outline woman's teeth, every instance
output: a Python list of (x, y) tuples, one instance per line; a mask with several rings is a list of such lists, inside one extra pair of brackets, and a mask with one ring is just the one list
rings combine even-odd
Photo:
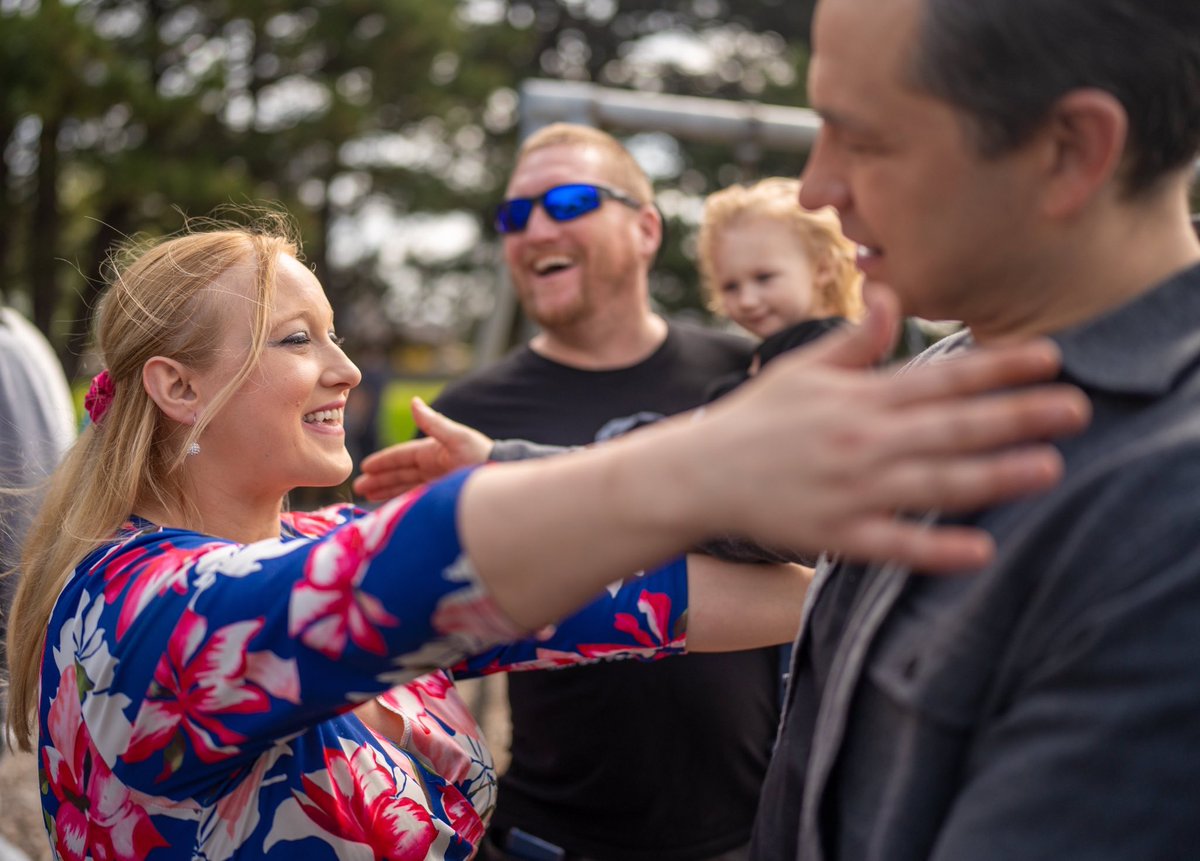
[(332, 409), (330, 410), (321, 410), (307, 414), (301, 419), (306, 423), (322, 423), (341, 424), (343, 419), (344, 409)]

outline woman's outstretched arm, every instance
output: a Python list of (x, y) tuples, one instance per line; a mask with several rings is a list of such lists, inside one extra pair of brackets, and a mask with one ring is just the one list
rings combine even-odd
[[(1059, 354), (1049, 341), (976, 351), (961, 358), (932, 363), (899, 376), (871, 369), (888, 348), (897, 317), (894, 297), (876, 292), (868, 322), (776, 361), (754, 380), (697, 418), (669, 419), (630, 436), (567, 457), (492, 466), (472, 474), (459, 501), (459, 531), (466, 550), (498, 605), (520, 626), (532, 630), (572, 612), (619, 572), (648, 568), (714, 534), (735, 533), (773, 547), (836, 552), (855, 559), (894, 559), (926, 571), (963, 570), (985, 565), (994, 549), (985, 532), (959, 526), (928, 526), (894, 513), (970, 510), (1053, 485), (1062, 473), (1058, 452), (1043, 440), (1080, 430), (1090, 416), (1086, 398), (1071, 386), (1053, 385), (1018, 388), (1056, 376)], [(563, 558), (574, 559), (570, 578), (561, 576)]]

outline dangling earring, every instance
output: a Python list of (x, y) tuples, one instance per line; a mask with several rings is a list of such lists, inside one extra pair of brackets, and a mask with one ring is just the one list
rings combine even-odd
[[(187, 448), (186, 453), (187, 457), (200, 455), (201, 449), (198, 441), (193, 440)], [(197, 417), (195, 413), (193, 413), (191, 424), (194, 427), (197, 421)]]

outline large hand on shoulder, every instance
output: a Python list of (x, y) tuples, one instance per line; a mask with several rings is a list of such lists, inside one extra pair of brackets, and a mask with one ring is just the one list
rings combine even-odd
[(416, 425), (427, 436), (391, 446), (366, 457), (360, 465), (362, 474), (354, 480), (353, 488), (355, 493), (370, 501), (382, 501), (393, 497), (418, 485), (441, 477), (457, 469), (486, 462), (494, 441), (480, 432), (450, 419), (430, 407), (419, 398), (413, 398), (411, 408)]
[(897, 302), (888, 292), (870, 298), (871, 315), (863, 326), (837, 333), (768, 365), (756, 378), (693, 418), (675, 417), (568, 457), (506, 464), (475, 473), (464, 487), (458, 511), (462, 542), (499, 606), (515, 623), (532, 630), (577, 608), (601, 585), (715, 535), (737, 534), (768, 546), (810, 553), (829, 550), (857, 560), (897, 561), (925, 571), (960, 571), (985, 565), (994, 551), (990, 537), (981, 530), (949, 525), (922, 526), (895, 513), (970, 510), (1050, 487), (1062, 474), (1061, 458), (1046, 439), (1077, 431), (1087, 423), (1090, 405), (1073, 386), (1029, 384), (1054, 378), (1060, 364), (1057, 349), (1047, 341), (972, 352), (963, 358), (929, 363), (897, 376), (873, 367), (887, 353), (898, 322)]
[(1062, 466), (1058, 452), (1045, 440), (1079, 431), (1090, 419), (1090, 405), (1079, 389), (1063, 384), (1028, 385), (1053, 379), (1061, 361), (1055, 344), (1044, 340), (972, 351), (965, 355), (912, 368), (901, 374), (868, 370), (888, 348), (899, 313), (891, 291), (874, 290), (870, 295), (871, 314), (862, 326), (842, 332), (771, 364), (753, 381), (710, 410), (712, 444), (747, 454), (724, 469), (698, 472), (710, 478), (708, 493), (735, 501), (722, 516), (733, 521), (727, 524), (766, 543), (836, 551), (856, 559), (894, 559), (924, 570), (971, 569), (987, 562), (993, 550), (989, 535), (979, 530), (950, 526), (924, 527), (893, 512), (970, 511), (1049, 487), (1060, 478)]

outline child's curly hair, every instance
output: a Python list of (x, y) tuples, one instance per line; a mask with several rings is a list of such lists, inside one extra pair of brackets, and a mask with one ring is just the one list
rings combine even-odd
[(862, 278), (855, 262), (857, 246), (844, 236), (836, 211), (828, 207), (813, 211), (802, 208), (798, 201), (801, 184), (799, 180), (780, 177), (770, 177), (749, 185), (735, 185), (713, 193), (706, 198), (703, 218), (698, 237), (698, 264), (707, 305), (713, 312), (720, 313), (720, 285), (715, 282), (715, 256), (718, 237), (730, 224), (753, 218), (771, 218), (790, 227), (812, 264), (816, 297), (827, 313), (855, 320), (861, 317), (864, 309), (861, 291)]

